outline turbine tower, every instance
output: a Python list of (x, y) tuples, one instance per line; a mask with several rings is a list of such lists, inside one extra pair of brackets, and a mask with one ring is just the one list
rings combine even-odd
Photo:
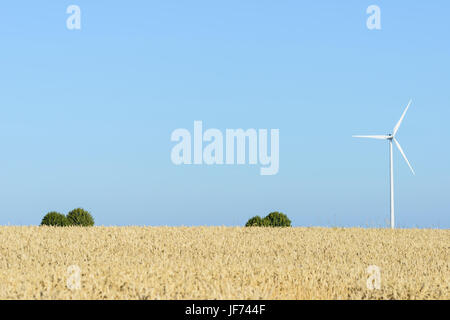
[(394, 182), (393, 159), (393, 141), (400, 152), (408, 165), (413, 174), (415, 175), (415, 173), (402, 148), (399, 143), (395, 137), (401, 124), (410, 105), (412, 101), (410, 100), (402, 115), (400, 119), (395, 126), (391, 134), (383, 135), (363, 135), (365, 136), (357, 135), (352, 136), (358, 138), (367, 138), (374, 139), (385, 140), (389, 141), (390, 166), (390, 221), (391, 229), (395, 228), (394, 203)]

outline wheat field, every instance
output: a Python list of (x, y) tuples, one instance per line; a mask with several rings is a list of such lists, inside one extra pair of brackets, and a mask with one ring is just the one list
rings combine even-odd
[[(331, 228), (257, 228), (226, 227), (45, 227), (31, 226), (27, 227), (5, 226), (0, 228), (0, 299), (449, 299), (449, 264), (450, 230)], [(379, 268), (378, 287), (368, 287), (368, 282), (375, 284), (368, 269), (371, 264)]]

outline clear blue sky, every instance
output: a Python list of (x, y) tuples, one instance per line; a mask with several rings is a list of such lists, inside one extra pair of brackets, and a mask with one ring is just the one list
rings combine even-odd
[[(449, 1), (249, 1), (74, 1), (11, 1), (0, 5), (0, 224), (38, 224), (45, 213), (53, 209), (64, 213), (78, 206), (92, 211), (98, 225), (242, 225), (253, 215), (264, 215), (275, 210), (285, 212), (296, 225), (385, 226), (389, 216), (388, 143), (381, 141), (364, 141), (351, 138), (351, 134), (384, 134), (390, 132), (410, 99), (413, 103), (397, 136), (417, 174), (413, 177), (399, 153), (395, 153), (396, 219), (399, 227), (449, 227), (450, 197), (450, 40)], [(280, 170), (276, 176), (259, 176), (259, 166), (175, 166), (170, 159), (170, 133), (176, 128), (192, 128), (194, 120), (202, 120), (204, 128), (276, 128), (280, 130)], [(366, 9), (371, 3), (381, 7), (381, 30), (368, 30)], [(66, 9), (72, 3), (81, 7), (81, 30), (68, 30)]]

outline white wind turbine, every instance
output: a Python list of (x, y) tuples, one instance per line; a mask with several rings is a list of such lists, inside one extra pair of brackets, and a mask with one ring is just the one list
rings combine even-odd
[(391, 228), (393, 229), (395, 228), (394, 211), (394, 186), (393, 163), (393, 142), (394, 142), (408, 165), (414, 175), (415, 173), (404, 152), (398, 141), (395, 138), (397, 132), (412, 101), (410, 100), (400, 119), (394, 128), (392, 134), (382, 135), (367, 135), (363, 136), (359, 135), (355, 135), (352, 137), (359, 138), (367, 138), (383, 140), (389, 140), (390, 160), (390, 220)]

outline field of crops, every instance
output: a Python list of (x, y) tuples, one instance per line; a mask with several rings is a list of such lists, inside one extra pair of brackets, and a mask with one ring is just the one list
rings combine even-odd
[(0, 226), (0, 299), (237, 299), (450, 299), (449, 274), (450, 230), (411, 230), (319, 228), (260, 228), (214, 227), (24, 227)]

